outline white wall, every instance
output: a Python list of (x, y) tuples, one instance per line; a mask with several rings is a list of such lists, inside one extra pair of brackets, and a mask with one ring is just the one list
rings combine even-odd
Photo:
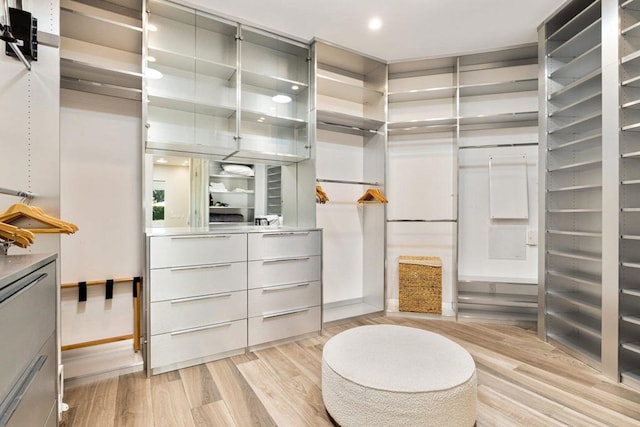
[[(140, 276), (143, 270), (143, 253), (141, 191), (141, 111), (139, 102), (62, 89), (60, 118), (61, 216), (79, 225), (79, 232), (62, 238), (61, 249), (62, 283)], [(90, 287), (87, 302), (77, 303), (78, 291), (74, 289), (62, 291), (62, 345), (133, 333), (131, 284), (115, 284), (114, 299), (110, 301), (104, 299), (104, 286)]]

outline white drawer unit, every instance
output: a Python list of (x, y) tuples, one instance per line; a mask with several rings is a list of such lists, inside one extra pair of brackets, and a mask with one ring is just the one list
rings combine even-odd
[(152, 335), (178, 331), (205, 325), (243, 319), (247, 317), (247, 291), (232, 292), (198, 296), (151, 303), (150, 322), (150, 330)]
[(321, 276), (321, 256), (297, 256), (297, 257), (278, 259), (268, 259), (257, 261), (250, 261), (248, 264), (248, 289), (285, 284), (289, 284), (320, 280)]
[(163, 367), (168, 371), (171, 367), (175, 369), (191, 364), (200, 363), (214, 359), (216, 355), (244, 349), (247, 344), (247, 323), (246, 319), (221, 323), (164, 334), (152, 336), (150, 340), (150, 368), (157, 368)]
[(275, 232), (250, 233), (248, 237), (248, 260), (255, 260), (279, 258), (284, 258), (321, 255), (321, 235), (320, 231), (279, 231)]
[(318, 305), (321, 298), (321, 290), (320, 281), (286, 285), (274, 286), (249, 290), (248, 299), (248, 304), (250, 308), (249, 317), (253, 317), (274, 314), (302, 307), (309, 307)]
[(321, 306), (313, 307), (302, 307), (279, 313), (268, 314), (258, 317), (249, 318), (248, 323), (249, 330), (248, 335), (248, 345), (253, 346), (319, 331), (321, 326)]
[(218, 230), (213, 234), (152, 235), (147, 238), (147, 270), (148, 284), (145, 288), (147, 349), (145, 353), (147, 374), (151, 375), (178, 369), (244, 352), (251, 346), (259, 344), (266, 347), (270, 342), (290, 339), (320, 331), (322, 326), (321, 231), (296, 229), (240, 232), (236, 229), (228, 233)]
[(150, 290), (151, 302), (160, 301), (225, 292), (246, 290), (247, 274), (247, 266), (245, 261), (230, 263), (176, 267), (150, 270), (150, 281), (153, 285)]
[(223, 263), (245, 261), (247, 256), (247, 235), (243, 233), (220, 233), (218, 234), (190, 235), (162, 236), (154, 236), (150, 238), (150, 248), (149, 259), (150, 269)]

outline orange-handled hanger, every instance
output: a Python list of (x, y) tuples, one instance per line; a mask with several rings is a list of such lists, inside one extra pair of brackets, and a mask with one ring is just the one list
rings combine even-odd
[(33, 233), (27, 230), (16, 227), (12, 225), (0, 222), (0, 239), (10, 242), (20, 247), (25, 248), (34, 242), (35, 237)]
[(20, 202), (9, 207), (4, 213), (0, 214), (0, 222), (7, 223), (11, 223), (21, 218), (34, 220), (50, 227), (47, 228), (40, 228), (28, 229), (35, 233), (58, 233), (71, 234), (79, 229), (76, 225), (48, 215), (41, 209), (37, 207), (27, 205)]
[(388, 201), (381, 192), (380, 190), (374, 188), (370, 188), (358, 199), (358, 203), (372, 202), (383, 203), (388, 203)]

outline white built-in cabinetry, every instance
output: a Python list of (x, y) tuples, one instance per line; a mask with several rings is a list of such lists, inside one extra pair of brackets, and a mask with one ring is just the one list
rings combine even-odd
[(230, 228), (214, 232), (184, 234), (167, 232), (155, 232), (147, 237), (148, 278), (145, 296), (147, 317), (147, 373), (155, 374), (245, 352), (246, 348), (254, 348), (274, 342), (319, 332), (321, 328), (321, 267), (322, 237), (320, 231), (286, 229), (251, 231)]
[(315, 158), (317, 182), (329, 197), (329, 203), (316, 205), (316, 225), (324, 230), (324, 322), (385, 310), (384, 288), (385, 254), (385, 205), (378, 203), (357, 204), (358, 200), (369, 187), (384, 191), (386, 146), (386, 104), (385, 99), (387, 72), (385, 63), (317, 40), (314, 44), (316, 79), (316, 133)]
[[(388, 212), (388, 282), (396, 284), (398, 279), (397, 261), (400, 255), (439, 256), (443, 261), (443, 293), (444, 313), (456, 311), (458, 316), (511, 321), (535, 321), (537, 302), (537, 253), (533, 239), (526, 239), (537, 227), (536, 169), (537, 161), (537, 51), (534, 45), (477, 54), (393, 63), (389, 65), (389, 110), (388, 193), (390, 202)], [(517, 187), (505, 188), (512, 175), (520, 178)], [(510, 204), (514, 194), (522, 194), (516, 209)], [(397, 289), (389, 289), (390, 300), (397, 298)], [(413, 236), (422, 236), (418, 243)]]
[(275, 162), (296, 162), (309, 157), (308, 129), (309, 117), (309, 46), (173, 3), (160, 0), (149, 0), (148, 5), (146, 68), (147, 129), (145, 142), (148, 151), (155, 152), (214, 156), (220, 159), (253, 159)]

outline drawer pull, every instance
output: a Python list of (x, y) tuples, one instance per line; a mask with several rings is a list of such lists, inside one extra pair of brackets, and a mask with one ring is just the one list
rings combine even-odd
[(288, 262), (305, 261), (310, 259), (310, 257), (301, 257), (299, 258), (294, 258), (278, 259), (264, 260), (262, 264), (280, 263)]
[(201, 239), (222, 238), (230, 238), (233, 236), (226, 234), (214, 234), (212, 235), (208, 235), (186, 236), (174, 236), (170, 238), (173, 240), (180, 240), (197, 239)]
[(218, 268), (229, 267), (233, 264), (229, 263), (226, 263), (228, 264), (205, 265), (197, 266), (179, 267), (171, 268), (170, 271), (183, 271), (190, 270), (207, 269)]
[(226, 323), (222, 323), (211, 325), (185, 330), (178, 331), (172, 332), (170, 334), (171, 336), (175, 336), (190, 333), (203, 331), (217, 328), (224, 327), (232, 325), (232, 322), (224, 322)]
[(263, 320), (271, 319), (285, 316), (299, 313), (306, 312), (310, 310), (310, 307), (305, 307), (307, 308), (295, 309), (277, 313), (263, 315)]
[(301, 235), (307, 235), (311, 232), (305, 231), (307, 232), (285, 232), (269, 233), (265, 233), (264, 232), (263, 237), (280, 237), (284, 236)]
[(22, 290), (32, 286), (36, 284), (44, 279), (48, 277), (48, 273), (42, 273), (35, 279), (27, 283), (23, 283), (19, 282), (15, 283), (4, 288), (0, 293), (0, 303), (1, 303), (15, 295)]
[(302, 283), (300, 284), (296, 284), (281, 286), (277, 286), (273, 287), (263, 288), (263, 292), (274, 292), (282, 290), (286, 290), (294, 288), (302, 287), (306, 287), (310, 285), (310, 283)]
[(181, 303), (211, 299), (213, 299), (231, 297), (233, 293), (227, 293), (223, 294), (219, 294), (209, 295), (190, 297), (171, 300), (170, 301), (171, 304)]
[(23, 373), (14, 387), (9, 393), (0, 407), (0, 425), (5, 426), (15, 411), (31, 385), (42, 368), (47, 359), (46, 355), (41, 355), (32, 361), (32, 362)]

